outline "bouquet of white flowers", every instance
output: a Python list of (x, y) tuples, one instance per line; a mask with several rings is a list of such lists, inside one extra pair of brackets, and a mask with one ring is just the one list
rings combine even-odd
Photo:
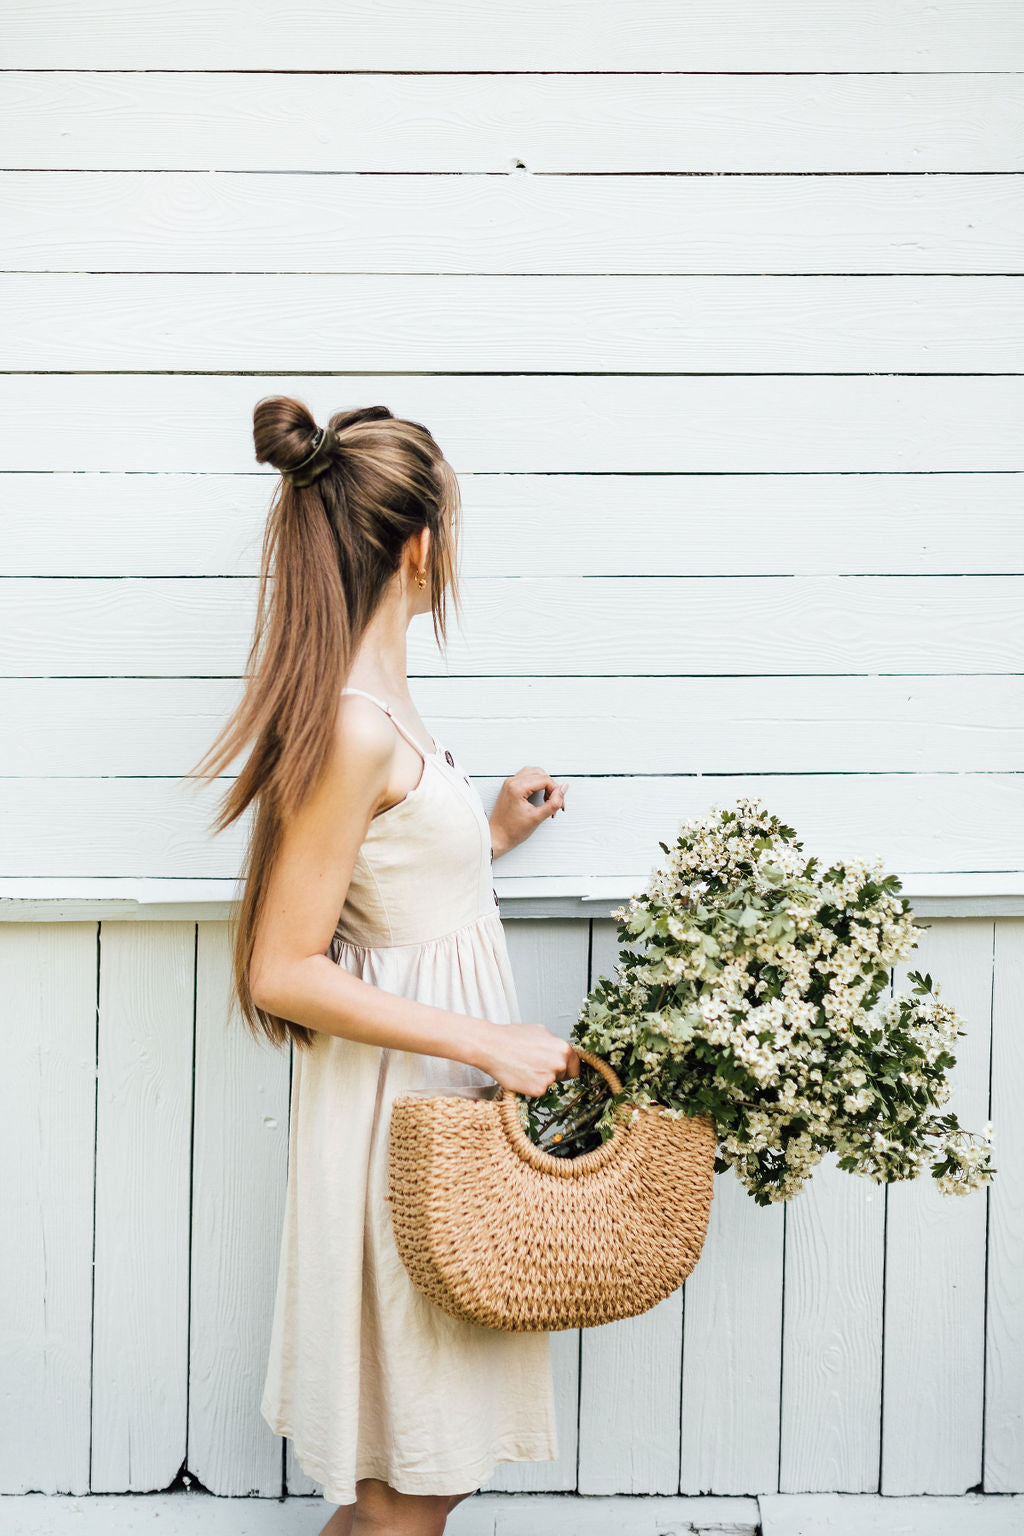
[(896, 877), (854, 858), (821, 869), (794, 834), (753, 797), (685, 823), (643, 892), (615, 911), (621, 947), (616, 979), (600, 978), (581, 1009), (571, 1040), (611, 1062), (624, 1087), (614, 1098), (589, 1066), (579, 1078), (560, 1080), (539, 1097), (520, 1100), (522, 1120), (534, 1141), (556, 1155), (576, 1155), (610, 1136), (618, 1101), (660, 1106), (668, 1116), (711, 1114), (718, 1130), (717, 1172), (730, 1167), (760, 1205), (792, 1198), (827, 1151), (836, 1152), (838, 1167), (881, 1183), (916, 1177), (927, 1167), (943, 1193), (967, 1194), (992, 1180), (990, 1121), (980, 1136), (962, 1129), (953, 1113), (936, 1113), (949, 1096), (954, 1043), (963, 1023), (928, 975), (910, 972), (913, 989), (876, 1007), (889, 983), (891, 962), (909, 954), (921, 932)]

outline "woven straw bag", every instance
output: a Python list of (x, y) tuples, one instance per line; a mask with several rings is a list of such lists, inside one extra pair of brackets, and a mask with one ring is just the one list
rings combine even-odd
[[(709, 1116), (670, 1118), (659, 1109), (621, 1104), (611, 1138), (573, 1159), (554, 1157), (532, 1142), (520, 1122), (517, 1093), (504, 1089), (496, 1099), (400, 1095), (393, 1101), (389, 1132), (389, 1197), (396, 1247), (414, 1285), (434, 1304), (456, 1317), (492, 1328), (524, 1332), (589, 1327), (645, 1312), (680, 1286), (699, 1259), (709, 1220), (716, 1141), (715, 1125)], [(604, 1059), (576, 1046), (577, 1055), (603, 1074), (613, 1093), (622, 1091), (619, 1077)]]

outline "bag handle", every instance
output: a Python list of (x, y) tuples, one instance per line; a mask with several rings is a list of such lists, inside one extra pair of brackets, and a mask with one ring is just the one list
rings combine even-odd
[[(513, 1148), (523, 1161), (538, 1171), (569, 1178), (582, 1176), (602, 1166), (620, 1153), (628, 1131), (621, 1111), (630, 1112), (631, 1106), (624, 1101), (621, 1105), (611, 1136), (599, 1146), (572, 1158), (559, 1158), (538, 1147), (529, 1137), (519, 1118), (518, 1107), (519, 1094), (502, 1086), (497, 1103), (505, 1131)], [(613, 1095), (622, 1091), (622, 1083), (609, 1062), (586, 1049), (575, 1046), (576, 1054), (604, 1077)]]

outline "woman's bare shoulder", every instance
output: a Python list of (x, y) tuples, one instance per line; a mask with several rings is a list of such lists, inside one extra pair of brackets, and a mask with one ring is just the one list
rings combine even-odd
[(341, 695), (337, 703), (330, 750), (325, 767), (325, 778), (333, 782), (335, 789), (344, 792), (348, 785), (356, 784), (365, 786), (369, 780), (382, 788), (394, 759), (396, 731), (386, 713), (371, 701), (359, 695)]

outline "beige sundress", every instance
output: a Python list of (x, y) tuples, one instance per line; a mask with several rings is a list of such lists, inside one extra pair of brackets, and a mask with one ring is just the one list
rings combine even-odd
[[(392, 1098), (406, 1090), (496, 1092), (495, 1079), (468, 1064), (317, 1033), (311, 1051), (294, 1050), (286, 1203), (262, 1415), (275, 1432), (291, 1439), (298, 1462), (333, 1504), (354, 1503), (358, 1478), (380, 1478), (397, 1490), (415, 1494), (464, 1493), (484, 1485), (499, 1461), (554, 1460), (558, 1454), (549, 1334), (496, 1331), (452, 1317), (428, 1301), (411, 1283), (394, 1244), (387, 1193), (388, 1125)], [(436, 743), (427, 755), (383, 701), (359, 688), (345, 688), (377, 703), (424, 760), (420, 781), (404, 798), (371, 819), (328, 953), (338, 964), (386, 991), (500, 1023), (519, 1021), (518, 1001), (491, 875), (489, 822), (479, 794), (452, 753)]]

